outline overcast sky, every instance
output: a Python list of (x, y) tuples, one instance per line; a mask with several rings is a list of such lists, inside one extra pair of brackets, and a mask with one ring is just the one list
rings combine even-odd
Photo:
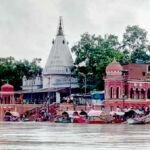
[(117, 35), (121, 38), (121, 36), (124, 32), (127, 25), (138, 25), (147, 30), (150, 34), (150, 0), (0, 0), (0, 57), (5, 57), (12, 56), (18, 59), (26, 59), (31, 60), (34, 58), (42, 58), (41, 66), (44, 66), (47, 58), (50, 51), (52, 40), (55, 37), (58, 25), (59, 15), (63, 17), (64, 30), (66, 39), (70, 42), (69, 47), (70, 47), (79, 40), (82, 33), (87, 32), (98, 35), (99, 34), (103, 35), (107, 33), (111, 33)]

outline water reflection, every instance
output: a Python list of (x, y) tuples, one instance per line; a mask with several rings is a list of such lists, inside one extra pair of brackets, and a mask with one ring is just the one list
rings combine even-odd
[(81, 124), (62, 124), (58, 123), (58, 124), (45, 122), (41, 123), (31, 122), (23, 123), (19, 123), (13, 122), (15, 123), (10, 123), (0, 122), (0, 150), (36, 150), (59, 150), (63, 149), (68, 150), (78, 150), (83, 149), (81, 150), (110, 149), (122, 149), (120, 150), (129, 149), (149, 149), (150, 145), (150, 125), (138, 125), (116, 124), (101, 125)]

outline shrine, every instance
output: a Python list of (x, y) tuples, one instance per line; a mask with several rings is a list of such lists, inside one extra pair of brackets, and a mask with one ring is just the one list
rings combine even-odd
[(5, 84), (1, 87), (1, 96), (0, 94), (1, 99), (1, 103), (4, 104), (13, 104), (14, 102), (14, 87), (11, 85), (7, 83)]

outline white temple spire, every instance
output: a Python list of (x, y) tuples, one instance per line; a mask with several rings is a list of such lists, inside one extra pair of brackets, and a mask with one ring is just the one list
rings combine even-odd
[(62, 21), (62, 17), (60, 15), (59, 25), (58, 29), (57, 36), (63, 36), (65, 34), (63, 34)]
[(72, 56), (70, 51), (66, 40), (63, 33), (62, 23), (62, 19), (60, 16), (60, 20), (57, 34), (55, 40), (53, 40), (53, 44), (47, 60), (47, 62), (43, 71), (43, 74), (50, 74), (48, 75), (55, 74), (70, 74), (70, 69), (73, 65), (73, 61)]

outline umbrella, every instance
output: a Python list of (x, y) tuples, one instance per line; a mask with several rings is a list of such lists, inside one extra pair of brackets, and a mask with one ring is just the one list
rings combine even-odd
[(105, 112), (100, 111), (92, 110), (90, 112), (89, 110), (88, 116), (99, 116), (103, 114)]
[(116, 114), (117, 115), (122, 116), (126, 113), (122, 112), (118, 112), (112, 111), (110, 113), (112, 116)]
[(12, 115), (16, 117), (20, 117), (20, 114), (17, 112), (11, 112)]

